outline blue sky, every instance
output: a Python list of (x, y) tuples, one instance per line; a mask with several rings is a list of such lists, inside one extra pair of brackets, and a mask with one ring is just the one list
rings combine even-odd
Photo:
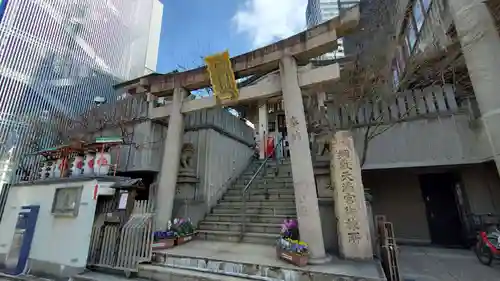
[(162, 28), (157, 69), (159, 73), (169, 72), (179, 67), (192, 68), (202, 64), (202, 57), (228, 49), (232, 56), (240, 54), (289, 36), (302, 30), (305, 25), (305, 8), (308, 0), (161, 0), (164, 5)]

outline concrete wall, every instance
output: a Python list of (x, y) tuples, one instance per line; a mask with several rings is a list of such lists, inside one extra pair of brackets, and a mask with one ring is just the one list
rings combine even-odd
[[(119, 151), (119, 166), (118, 170), (122, 172), (147, 171), (158, 172), (161, 170), (161, 162), (162, 158), (158, 156), (163, 154), (164, 141), (166, 137), (167, 129), (168, 125), (148, 120), (135, 123), (119, 128), (104, 131), (93, 136), (122, 136), (127, 145), (123, 145), (118, 149), (113, 149), (111, 154), (113, 163), (116, 163), (117, 157), (117, 151)], [(234, 116), (225, 110), (218, 108), (206, 109), (186, 114), (185, 119), (185, 134), (189, 137), (185, 137), (185, 142), (190, 142), (190, 137), (198, 142), (197, 137), (193, 136), (192, 132), (211, 130), (216, 130), (227, 138), (232, 139), (247, 146), (253, 144), (253, 129), (247, 126), (245, 122)], [(207, 148), (201, 146), (196, 150), (198, 155), (202, 154)], [(199, 136), (203, 140), (207, 136)]]
[(232, 181), (247, 167), (253, 154), (253, 129), (247, 126), (243, 121), (221, 108), (215, 108), (188, 113), (185, 118), (185, 128), (184, 143), (192, 143), (195, 148), (195, 155), (193, 160), (195, 171), (199, 180), (196, 189), (196, 194), (191, 198), (177, 198), (173, 214), (177, 216), (190, 217), (195, 224), (199, 222), (212, 207), (216, 204)]
[(340, 107), (333, 104), (328, 104), (328, 114), (336, 128), (352, 130), (357, 151), (361, 158), (365, 143), (364, 138), (368, 127), (371, 135), (377, 135), (368, 142), (367, 158), (363, 169), (380, 169), (417, 167), (479, 163), (491, 159), (492, 155), (488, 144), (488, 140), (481, 121), (476, 119), (474, 108), (475, 103), (474, 99), (457, 99), (457, 91), (453, 85), (447, 84), (443, 86), (435, 86), (411, 90), (387, 97), (375, 103), (368, 103), (359, 105), (351, 104), (347, 107)]
[(398, 169), (367, 171), (363, 173), (364, 186), (369, 189), (373, 197), (372, 205), (374, 215), (386, 215), (388, 221), (393, 223), (396, 237), (400, 242), (413, 243), (430, 243), (430, 236), (426, 214), (425, 203), (422, 197), (418, 176), (426, 173), (449, 172), (458, 172), (461, 177), (466, 209), (466, 214), (500, 214), (500, 180), (494, 164), (490, 163), (448, 167), (431, 167), (415, 169)]
[[(205, 214), (219, 199), (232, 179), (239, 175), (248, 164), (253, 152), (252, 147), (254, 143), (253, 130), (242, 120), (222, 108), (212, 108), (186, 113), (184, 119), (184, 143), (193, 143), (195, 150), (194, 160), (192, 160), (194, 169), (199, 181), (196, 187), (196, 194), (188, 198), (177, 196), (173, 216), (190, 217), (196, 224)], [(145, 120), (97, 134), (94, 136), (122, 136), (127, 144), (111, 151), (112, 163), (117, 163), (117, 156), (119, 153), (118, 170), (122, 172), (144, 171), (161, 172), (163, 149), (167, 131), (167, 124), (149, 120)]]
[(485, 214), (489, 213), (496, 214), (500, 214), (500, 179), (493, 163), (485, 163), (483, 164), (475, 165), (464, 168), (463, 167), (461, 175), (464, 188), (464, 193), (468, 200), (470, 212), (476, 214)]
[(363, 173), (363, 180), (365, 188), (369, 189), (373, 197), (372, 206), (374, 215), (386, 215), (388, 221), (393, 222), (396, 237), (401, 241), (410, 242), (430, 243), (430, 237), (426, 215), (425, 204), (422, 196), (418, 179), (418, 175), (409, 169), (395, 169), (391, 170), (367, 172)]
[[(93, 198), (93, 191), (97, 180), (88, 179), (61, 183), (61, 182), (14, 186), (10, 190), (4, 215), (0, 224), (0, 263), (4, 263), (6, 256), (10, 249), (20, 207), (27, 205), (39, 205), (40, 209), (34, 236), (31, 247), (28, 269), (33, 274), (39, 274), (47, 276), (68, 276), (83, 271), (86, 265), (91, 232), (95, 214), (96, 202)], [(51, 210), (56, 189), (65, 187), (83, 187), (81, 197), (79, 211), (77, 217), (59, 217), (52, 215)], [(100, 189), (108, 191), (110, 183), (100, 182)]]
[(112, 163), (118, 163), (118, 171), (124, 172), (147, 171), (159, 172), (162, 158), (158, 156), (163, 154), (163, 144), (166, 137), (167, 127), (163, 124), (151, 122), (149, 119), (141, 122), (128, 125), (123, 127), (105, 131), (95, 136), (122, 136), (126, 144), (111, 150)]
[(335, 213), (335, 207), (334, 203), (333, 198), (319, 198), (319, 206), (324, 243), (326, 251), (333, 254), (338, 255), (339, 251), (337, 229), (337, 221)]
[(333, 197), (334, 196), (332, 188), (330, 184), (330, 170), (328, 161), (314, 162), (314, 171), (318, 195), (319, 206), (323, 236), (325, 248), (330, 253), (338, 254), (339, 249), (338, 245), (337, 226), (337, 222)]
[[(369, 142), (367, 159), (362, 169), (378, 169), (435, 166), (440, 165), (454, 165), (484, 162), (491, 158), (491, 153), (487, 144), (486, 136), (482, 129), (475, 126), (470, 120), (469, 116), (464, 114), (458, 114), (450, 116), (445, 116), (399, 123), (392, 126), (386, 131)], [(353, 129), (356, 148), (360, 155), (363, 150), (365, 128)]]

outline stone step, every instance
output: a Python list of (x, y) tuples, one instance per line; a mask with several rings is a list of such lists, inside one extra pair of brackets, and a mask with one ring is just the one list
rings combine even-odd
[[(281, 165), (290, 165), (290, 159), (283, 158), (279, 158), (281, 159), (278, 159), (278, 163)], [(256, 159), (251, 163), (254, 164), (260, 164), (264, 162), (266, 160), (264, 159)], [(275, 159), (272, 158), (267, 160), (267, 163), (276, 163), (276, 159)]]
[(261, 163), (247, 167), (244, 172), (247, 173), (254, 173), (258, 171), (260, 167), (260, 171), (264, 170), (265, 169), (276, 169), (285, 171), (287, 170), (291, 170), (291, 165), (280, 165), (276, 166), (276, 162), (272, 163), (268, 161), (261, 169)]
[[(211, 230), (231, 232), (242, 232), (242, 223), (228, 222), (217, 222), (203, 221), (200, 225), (198, 230)], [(255, 233), (259, 233), (280, 234), (281, 224), (257, 223), (246, 223), (245, 228), (245, 232)]]
[[(280, 174), (287, 174), (292, 172), (292, 167), (290, 166), (281, 166), (281, 165), (277, 167), (274, 165), (267, 165), (266, 167), (262, 167), (262, 169), (260, 169), (259, 173), (265, 173), (274, 174), (277, 172)], [(251, 175), (255, 174), (258, 170), (259, 169), (245, 169), (247, 170), (243, 171), (243, 175)]]
[[(139, 274), (138, 272), (138, 277), (145, 278), (141, 280), (162, 281), (177, 280), (194, 281), (247, 281), (250, 279), (246, 278), (214, 273), (194, 269), (186, 269), (164, 266), (153, 265), (145, 264), (141, 264)], [(113, 281), (113, 279), (107, 278), (97, 279), (94, 281)]]
[[(257, 223), (281, 224), (285, 219), (290, 218), (295, 219), (297, 216), (277, 215), (253, 214), (249, 214), (244, 217), (247, 222)], [(203, 222), (232, 222), (241, 223), (243, 219), (241, 214), (209, 214)]]
[[(254, 188), (260, 188), (273, 189), (271, 188), (277, 189), (282, 188), (293, 189), (293, 183), (281, 183), (271, 182), (263, 183), (251, 182), (253, 183), (249, 186), (253, 189)], [(231, 188), (238, 189), (244, 189), (247, 185), (248, 184), (239, 183), (237, 182), (228, 188), (231, 189)]]
[[(246, 194), (249, 195), (267, 195), (265, 194), (274, 195), (294, 195), (294, 189), (292, 188), (265, 188), (253, 187), (253, 186), (248, 189)], [(242, 186), (241, 188), (235, 187), (231, 187), (227, 189), (226, 195), (235, 196), (237, 195), (242, 196), (242, 193), (244, 188)]]
[[(293, 184), (293, 178), (291, 177), (257, 177), (251, 182), (254, 183), (262, 183), (266, 184), (275, 183), (286, 183), (294, 185)], [(250, 178), (247, 179), (243, 178), (238, 178), (238, 180), (236, 180), (236, 184), (241, 184), (245, 185), (249, 183), (250, 182)]]
[[(276, 174), (276, 169), (274, 168), (267, 168), (266, 171), (260, 171), (257, 175), (256, 177), (265, 177), (269, 178), (280, 177), (292, 177), (292, 175), (291, 171), (278, 169)], [(253, 177), (255, 175), (256, 171), (246, 171), (242, 174), (241, 174), (240, 178), (249, 179)]]
[[(275, 166), (277, 165), (281, 167), (282, 166), (286, 167), (287, 166), (291, 166), (291, 162), (290, 159), (281, 159), (277, 161), (274, 159), (269, 159), (266, 163), (266, 164), (271, 166)], [(256, 163), (260, 163), (260, 164), (265, 160), (259, 160), (260, 162), (254, 162)]]
[[(275, 182), (271, 180), (272, 181), (262, 182), (252, 182), (249, 186), (253, 188), (289, 188), (293, 190), (294, 186), (292, 182)], [(233, 187), (233, 188), (242, 189), (246, 187), (248, 183), (238, 182), (234, 182), (230, 188)]]
[[(141, 270), (133, 275), (137, 275), (138, 279), (134, 277), (130, 278), (125, 277), (117, 271), (116, 272), (110, 271), (108, 273), (91, 271), (72, 276), (69, 280), (76, 281), (125, 281), (129, 280), (142, 281), (168, 281), (172, 280), (209, 281), (247, 281), (250, 279), (227, 275), (198, 271), (199, 270), (177, 268), (147, 264), (141, 264)], [(17, 277), (11, 280), (29, 280), (33, 281), (50, 280), (32, 277), (28, 278)]]
[[(287, 201), (291, 201), (295, 202), (295, 198), (294, 194), (275, 194), (261, 195), (249, 193), (247, 197), (249, 201), (259, 201), (268, 200)], [(242, 196), (241, 194), (237, 195), (233, 195), (229, 194), (224, 196), (223, 197), (223, 201), (229, 202), (238, 201), (236, 202), (242, 201)]]
[[(197, 239), (207, 240), (211, 241), (236, 242), (240, 242), (241, 233), (239, 231), (235, 232), (222, 231), (210, 230), (198, 230), (198, 234)], [(279, 237), (279, 232), (275, 234), (265, 233), (255, 233), (247, 232), (243, 235), (243, 239), (241, 242), (248, 243), (254, 243), (264, 245), (275, 245), (277, 240)]]
[[(348, 261), (336, 258), (326, 264), (316, 265), (309, 265), (303, 269), (277, 259), (273, 240), (273, 245), (260, 245), (256, 243), (231, 243), (224, 241), (204, 241), (199, 239), (178, 247), (164, 251), (164, 256), (159, 257), (152, 265), (146, 264), (139, 264), (139, 277), (153, 281), (182, 280), (186, 281), (211, 280), (227, 281), (226, 277), (248, 278), (246, 280), (302, 281), (351, 280), (380, 281), (387, 280), (378, 260), (370, 261)], [(220, 274), (220, 279), (188, 277), (175, 279), (169, 272), (170, 268), (197, 271), (201, 273)], [(113, 279), (104, 279), (98, 281), (113, 281)], [(162, 276), (158, 272), (168, 272)], [(229, 279), (233, 281), (240, 281), (237, 279)]]
[(277, 208), (295, 208), (295, 202), (290, 200), (286, 201), (274, 201), (270, 200), (254, 201), (250, 200), (245, 202), (241, 201), (229, 201), (221, 200), (223, 201), (219, 202), (218, 206), (225, 207), (233, 207), (240, 208), (244, 206), (248, 208), (272, 207)]
[[(248, 207), (244, 210), (246, 214), (257, 214), (280, 215), (285, 215), (296, 216), (296, 207), (286, 207), (281, 208), (271, 207)], [(242, 209), (237, 207), (232, 207), (216, 206), (212, 211), (213, 214), (242, 214)]]
[[(287, 174), (292, 175), (292, 169), (290, 164), (280, 165), (276, 166), (276, 163), (268, 162), (265, 168), (262, 168), (260, 172), (263, 170), (269, 173), (270, 174), (274, 174), (278, 170), (278, 174), (283, 174), (283, 175)], [(313, 165), (314, 170), (319, 169), (329, 169), (329, 160), (325, 160), (327, 161), (314, 162)], [(243, 175), (252, 175), (256, 173), (260, 165), (259, 165), (248, 168), (243, 172)]]

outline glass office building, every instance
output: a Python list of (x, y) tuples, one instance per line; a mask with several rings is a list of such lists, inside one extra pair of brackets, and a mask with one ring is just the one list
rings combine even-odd
[(55, 139), (51, 130), (55, 115), (68, 119), (72, 119), (91, 107), (96, 96), (105, 97), (110, 103), (118, 99), (111, 86), (122, 81), (138, 77), (155, 71), (161, 26), (163, 6), (158, 0), (8, 0), (0, 26), (0, 192), (3, 185), (8, 182), (23, 154), (54, 145)]
[[(308, 28), (309, 28), (324, 22), (340, 15), (341, 11), (349, 8), (355, 5), (359, 4), (360, 0), (308, 0), (308, 4), (306, 10), (306, 21)], [(345, 54), (343, 39), (338, 39), (338, 49), (334, 52), (323, 55), (320, 59), (334, 59), (343, 58)]]

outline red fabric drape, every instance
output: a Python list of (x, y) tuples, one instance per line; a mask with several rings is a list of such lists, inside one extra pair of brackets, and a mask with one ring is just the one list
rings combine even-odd
[(274, 153), (274, 137), (269, 137), (267, 138), (266, 147), (266, 156), (268, 157), (273, 155)]

